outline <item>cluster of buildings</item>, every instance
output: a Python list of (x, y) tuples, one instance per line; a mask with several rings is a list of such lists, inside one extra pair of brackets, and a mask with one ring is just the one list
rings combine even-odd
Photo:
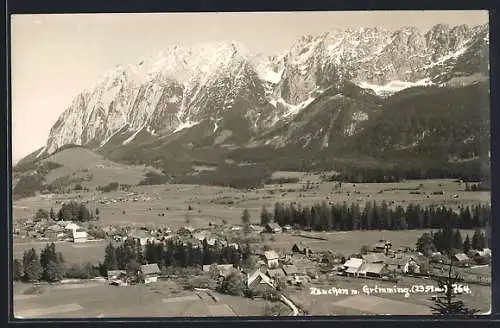
[(140, 201), (147, 202), (160, 199), (159, 195), (155, 194), (154, 194), (150, 196), (146, 194), (142, 194), (135, 192), (129, 192), (123, 197), (117, 197), (113, 198), (101, 197), (98, 201), (99, 204), (103, 205), (120, 203), (131, 202), (138, 202)]
[(34, 219), (26, 219), (23, 223), (17, 224), (14, 228), (14, 234), (20, 236), (21, 239), (33, 239), (53, 241), (69, 241), (77, 243), (85, 242), (89, 239), (87, 231), (82, 227), (71, 221), (55, 221), (48, 219), (32, 220)]
[(145, 284), (148, 284), (156, 282), (161, 273), (159, 266), (155, 263), (151, 264), (141, 265), (137, 271), (132, 273), (128, 272), (125, 270), (111, 270), (107, 271), (107, 278), (109, 283), (113, 285), (120, 286), (125, 286), (132, 285), (138, 282), (141, 282)]

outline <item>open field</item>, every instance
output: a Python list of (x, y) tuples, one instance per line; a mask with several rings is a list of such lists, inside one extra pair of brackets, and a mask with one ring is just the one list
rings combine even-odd
[(52, 171), (46, 176), (47, 183), (66, 176), (80, 175), (87, 173), (92, 175), (92, 180), (82, 183), (82, 185), (91, 188), (117, 181), (124, 184), (137, 184), (144, 176), (147, 171), (157, 171), (151, 168), (143, 166), (134, 166), (113, 162), (106, 159), (102, 156), (89, 150), (82, 148), (70, 148), (56, 153), (45, 160), (63, 165), (63, 166)]
[[(358, 202), (362, 208), (366, 201), (386, 201), (405, 206), (411, 202), (424, 205), (439, 204), (454, 206), (480, 203), (489, 201), (490, 196), (489, 192), (470, 192), (460, 191), (464, 187), (451, 180), (429, 180), (425, 181), (410, 181), (403, 183), (343, 184), (342, 193), (332, 192), (334, 182), (324, 182), (319, 184), (319, 189), (303, 191), (301, 183), (283, 185), (284, 190), (297, 189), (293, 192), (271, 191), (280, 187), (270, 186), (252, 191), (210, 186), (184, 185), (134, 186), (132, 191), (137, 193), (137, 202), (129, 198), (126, 202), (99, 204), (98, 199), (127, 198), (128, 193), (119, 191), (107, 193), (87, 192), (48, 196), (38, 196), (24, 199), (14, 202), (13, 207), (14, 220), (32, 216), (40, 208), (58, 210), (61, 202), (73, 199), (77, 201), (88, 201), (87, 207), (92, 210), (99, 207), (101, 224), (155, 225), (160, 224), (169, 226), (174, 229), (184, 225), (188, 215), (193, 228), (207, 228), (210, 222), (216, 223), (241, 224), (241, 213), (245, 207), (249, 210), (252, 222), (258, 223), (262, 206), (266, 206), (271, 212), (275, 202), (280, 201), (287, 203), (296, 202), (306, 206), (325, 201), (328, 196), (332, 202)], [(274, 235), (274, 241), (266, 241), (272, 248), (289, 250), (293, 243), (302, 240), (314, 250), (330, 249), (348, 255), (359, 251), (362, 244), (371, 244), (380, 239), (390, 239), (396, 248), (402, 246), (414, 246), (417, 239), (424, 231), (416, 230), (404, 231), (361, 231), (320, 233), (316, 235), (326, 238), (326, 241), (305, 238), (288, 234)], [(60, 243), (57, 247), (63, 254), (68, 262), (99, 262), (104, 254), (105, 242), (82, 245), (76, 245), (69, 243)], [(40, 242), (29, 244), (14, 242), (14, 257), (20, 257), (25, 249), (34, 247), (41, 250), (47, 242)], [(397, 189), (416, 189), (421, 183), (420, 191), (429, 193), (438, 189), (445, 190), (445, 195), (418, 195)], [(312, 178), (308, 175), (300, 175), (302, 182)], [(472, 235), (472, 231), (461, 231), (465, 234)], [(287, 175), (281, 171), (279, 177)], [(459, 199), (451, 197), (459, 194)], [(380, 194), (379, 190), (387, 190)], [(190, 205), (193, 210), (187, 210)]]
[[(424, 181), (410, 181), (402, 183), (344, 184), (340, 193), (333, 190), (335, 182), (321, 182), (319, 188), (305, 191), (301, 190), (303, 183), (284, 184), (281, 192), (279, 186), (266, 186), (265, 188), (251, 191), (211, 186), (187, 185), (135, 186), (131, 190), (151, 199), (105, 204), (99, 204), (95, 201), (90, 201), (88, 205), (91, 209), (97, 207), (101, 210), (100, 219), (105, 224), (122, 223), (166, 224), (177, 228), (185, 223), (186, 214), (190, 216), (192, 227), (206, 227), (210, 221), (220, 224), (224, 219), (230, 224), (241, 224), (241, 213), (244, 208), (248, 208), (253, 222), (258, 222), (263, 204), (271, 210), (276, 202), (290, 203), (294, 201), (305, 206), (326, 201), (339, 202), (358, 203), (362, 208), (366, 201), (385, 201), (395, 206), (400, 205), (405, 206), (409, 203), (425, 205), (445, 205), (456, 209), (460, 205), (469, 205), (490, 202), (490, 192), (463, 192), (464, 186), (450, 180), (428, 180)], [(55, 200), (72, 199), (79, 201), (100, 198), (112, 199), (127, 196), (126, 192), (115, 192), (99, 194), (95, 192), (84, 192), (62, 195), (57, 195), (52, 198), (38, 196), (14, 201), (13, 208), (14, 219), (32, 216), (38, 208), (50, 209), (52, 207), (57, 209), (61, 206)], [(424, 185), (418, 190), (427, 194), (410, 194), (410, 189), (417, 188), (420, 184)], [(435, 190), (443, 190), (445, 195), (429, 195)], [(189, 206), (193, 207), (191, 211), (187, 211)], [(452, 196), (458, 194), (458, 199)], [(158, 215), (165, 212), (165, 216)], [(386, 191), (379, 193), (380, 189)]]
[(87, 284), (85, 288), (63, 289), (61, 285), (47, 285), (42, 293), (28, 298), (22, 298), (22, 291), (28, 289), (28, 285), (18, 284), (14, 289), (14, 312), (17, 317), (28, 318), (66, 318), (89, 317), (151, 317), (155, 316), (162, 317), (209, 316), (228, 315), (232, 313), (239, 316), (263, 315), (266, 301), (260, 300), (252, 300), (240, 297), (234, 297), (223, 295), (218, 295), (218, 301), (199, 295), (195, 292), (183, 290), (172, 281), (160, 281), (151, 285), (144, 285), (140, 284), (129, 287), (117, 287), (104, 284)]
[[(394, 249), (402, 247), (415, 247), (416, 241), (422, 234), (431, 230), (422, 229), (414, 230), (392, 231), (388, 230), (335, 232), (323, 232), (307, 233), (309, 235), (325, 239), (325, 240), (307, 238), (298, 235), (285, 233), (272, 235), (273, 242), (268, 239), (267, 244), (278, 250), (286, 250), (290, 251), (294, 243), (301, 241), (313, 251), (330, 250), (344, 254), (346, 256), (359, 252), (362, 245), (371, 245), (375, 243), (379, 240), (387, 240), (391, 241)], [(464, 237), (467, 233), (471, 237), (474, 230), (460, 230)]]

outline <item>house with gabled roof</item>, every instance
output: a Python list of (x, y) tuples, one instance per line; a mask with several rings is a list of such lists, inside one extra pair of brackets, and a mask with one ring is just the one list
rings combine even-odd
[(256, 269), (253, 273), (248, 275), (247, 281), (247, 285), (248, 289), (261, 293), (275, 290), (275, 287), (273, 282), (271, 278), (258, 269)]
[(159, 268), (158, 264), (155, 263), (151, 264), (141, 265), (139, 269), (139, 274), (141, 281), (142, 281), (146, 284), (153, 283), (151, 282), (156, 282), (161, 272), (160, 268)]
[(363, 263), (357, 273), (358, 276), (373, 277), (381, 278), (382, 277), (389, 274), (389, 270), (387, 269), (387, 265), (384, 263)]
[(457, 266), (465, 267), (469, 266), (470, 259), (469, 258), (466, 254), (462, 253), (456, 253), (458, 254), (454, 254), (451, 259)]
[(277, 252), (272, 250), (268, 251), (265, 251), (263, 255), (263, 259), (265, 262), (268, 268), (275, 268), (279, 266), (279, 256)]
[(343, 265), (343, 271), (346, 275), (351, 276), (357, 276), (360, 269), (363, 264), (363, 259), (357, 258), (349, 258)]
[(292, 247), (292, 252), (308, 255), (313, 253), (311, 249), (304, 244), (302, 241), (295, 243)]

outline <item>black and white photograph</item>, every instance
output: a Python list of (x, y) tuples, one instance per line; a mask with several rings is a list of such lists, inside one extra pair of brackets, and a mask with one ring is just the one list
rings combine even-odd
[(327, 11), (55, 14), (14, 14), (10, 19), (11, 131), (12, 157), (11, 266), (13, 313), (15, 319), (242, 317), (409, 315), (470, 316), (491, 314), (492, 257), (490, 151), (490, 85), (489, 12), (482, 10)]

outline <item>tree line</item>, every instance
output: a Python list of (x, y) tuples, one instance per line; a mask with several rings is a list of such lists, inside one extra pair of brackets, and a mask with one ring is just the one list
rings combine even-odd
[(180, 268), (195, 267), (216, 263), (221, 264), (232, 264), (237, 267), (241, 265), (242, 261), (248, 260), (250, 256), (250, 250), (249, 245), (243, 246), (240, 250), (230, 246), (224, 246), (218, 243), (214, 245), (209, 245), (206, 239), (197, 247), (192, 242), (184, 243), (179, 240), (169, 240), (165, 243), (147, 243), (143, 248), (139, 241), (128, 239), (122, 244), (115, 247), (111, 242), (106, 248), (103, 263), (99, 266), (102, 275), (106, 275), (108, 270), (126, 270), (130, 272), (135, 272), (140, 265), (151, 263), (157, 263), (162, 270), (168, 267), (182, 267)]
[(44, 209), (39, 209), (35, 215), (35, 219), (50, 219), (54, 221), (68, 221), (87, 222), (89, 221), (98, 220), (99, 213), (96, 207), (96, 217), (84, 204), (73, 201), (70, 202), (63, 204), (59, 210), (56, 214), (53, 208), (48, 211)]
[(13, 263), (13, 280), (30, 282), (35, 281), (57, 282), (64, 278), (94, 278), (98, 273), (97, 268), (89, 262), (84, 266), (76, 264), (71, 266), (67, 265), (61, 253), (56, 251), (55, 243), (47, 244), (45, 248), (40, 251), (40, 256), (34, 248), (25, 251), (21, 260), (15, 259)]
[(322, 203), (309, 206), (296, 205), (292, 203), (288, 205), (279, 202), (275, 203), (273, 213), (263, 206), (260, 219), (262, 225), (275, 221), (281, 226), (289, 225), (308, 230), (321, 231), (380, 230), (431, 229), (442, 229), (443, 222), (447, 222), (453, 227), (463, 229), (472, 229), (490, 226), (491, 218), (491, 206), (482, 204), (471, 206), (463, 206), (457, 211), (441, 206), (423, 206), (411, 203), (405, 208), (399, 205), (395, 207), (390, 205), (385, 201), (379, 203), (375, 201), (368, 201), (362, 210), (358, 203), (347, 204), (346, 202), (333, 204)]
[(358, 167), (354, 166), (347, 168), (343, 167), (337, 169), (340, 173), (332, 175), (329, 180), (332, 181), (340, 181), (352, 183), (377, 183), (400, 182), (408, 180), (437, 179), (460, 179), (466, 182), (471, 182), (484, 181), (483, 188), (487, 189), (490, 177), (488, 168), (483, 167), (480, 162), (464, 165), (441, 165), (433, 167), (413, 167), (406, 165), (397, 165), (391, 168), (365, 167)]
[(476, 229), (471, 237), (467, 234), (464, 240), (459, 229), (455, 229), (448, 225), (444, 225), (442, 228), (435, 232), (425, 233), (417, 240), (416, 247), (418, 251), (429, 256), (433, 252), (438, 251), (451, 256), (457, 253), (463, 253), (467, 254), (472, 250), (482, 250), (488, 246), (489, 246), (489, 242), (485, 234), (480, 229)]

